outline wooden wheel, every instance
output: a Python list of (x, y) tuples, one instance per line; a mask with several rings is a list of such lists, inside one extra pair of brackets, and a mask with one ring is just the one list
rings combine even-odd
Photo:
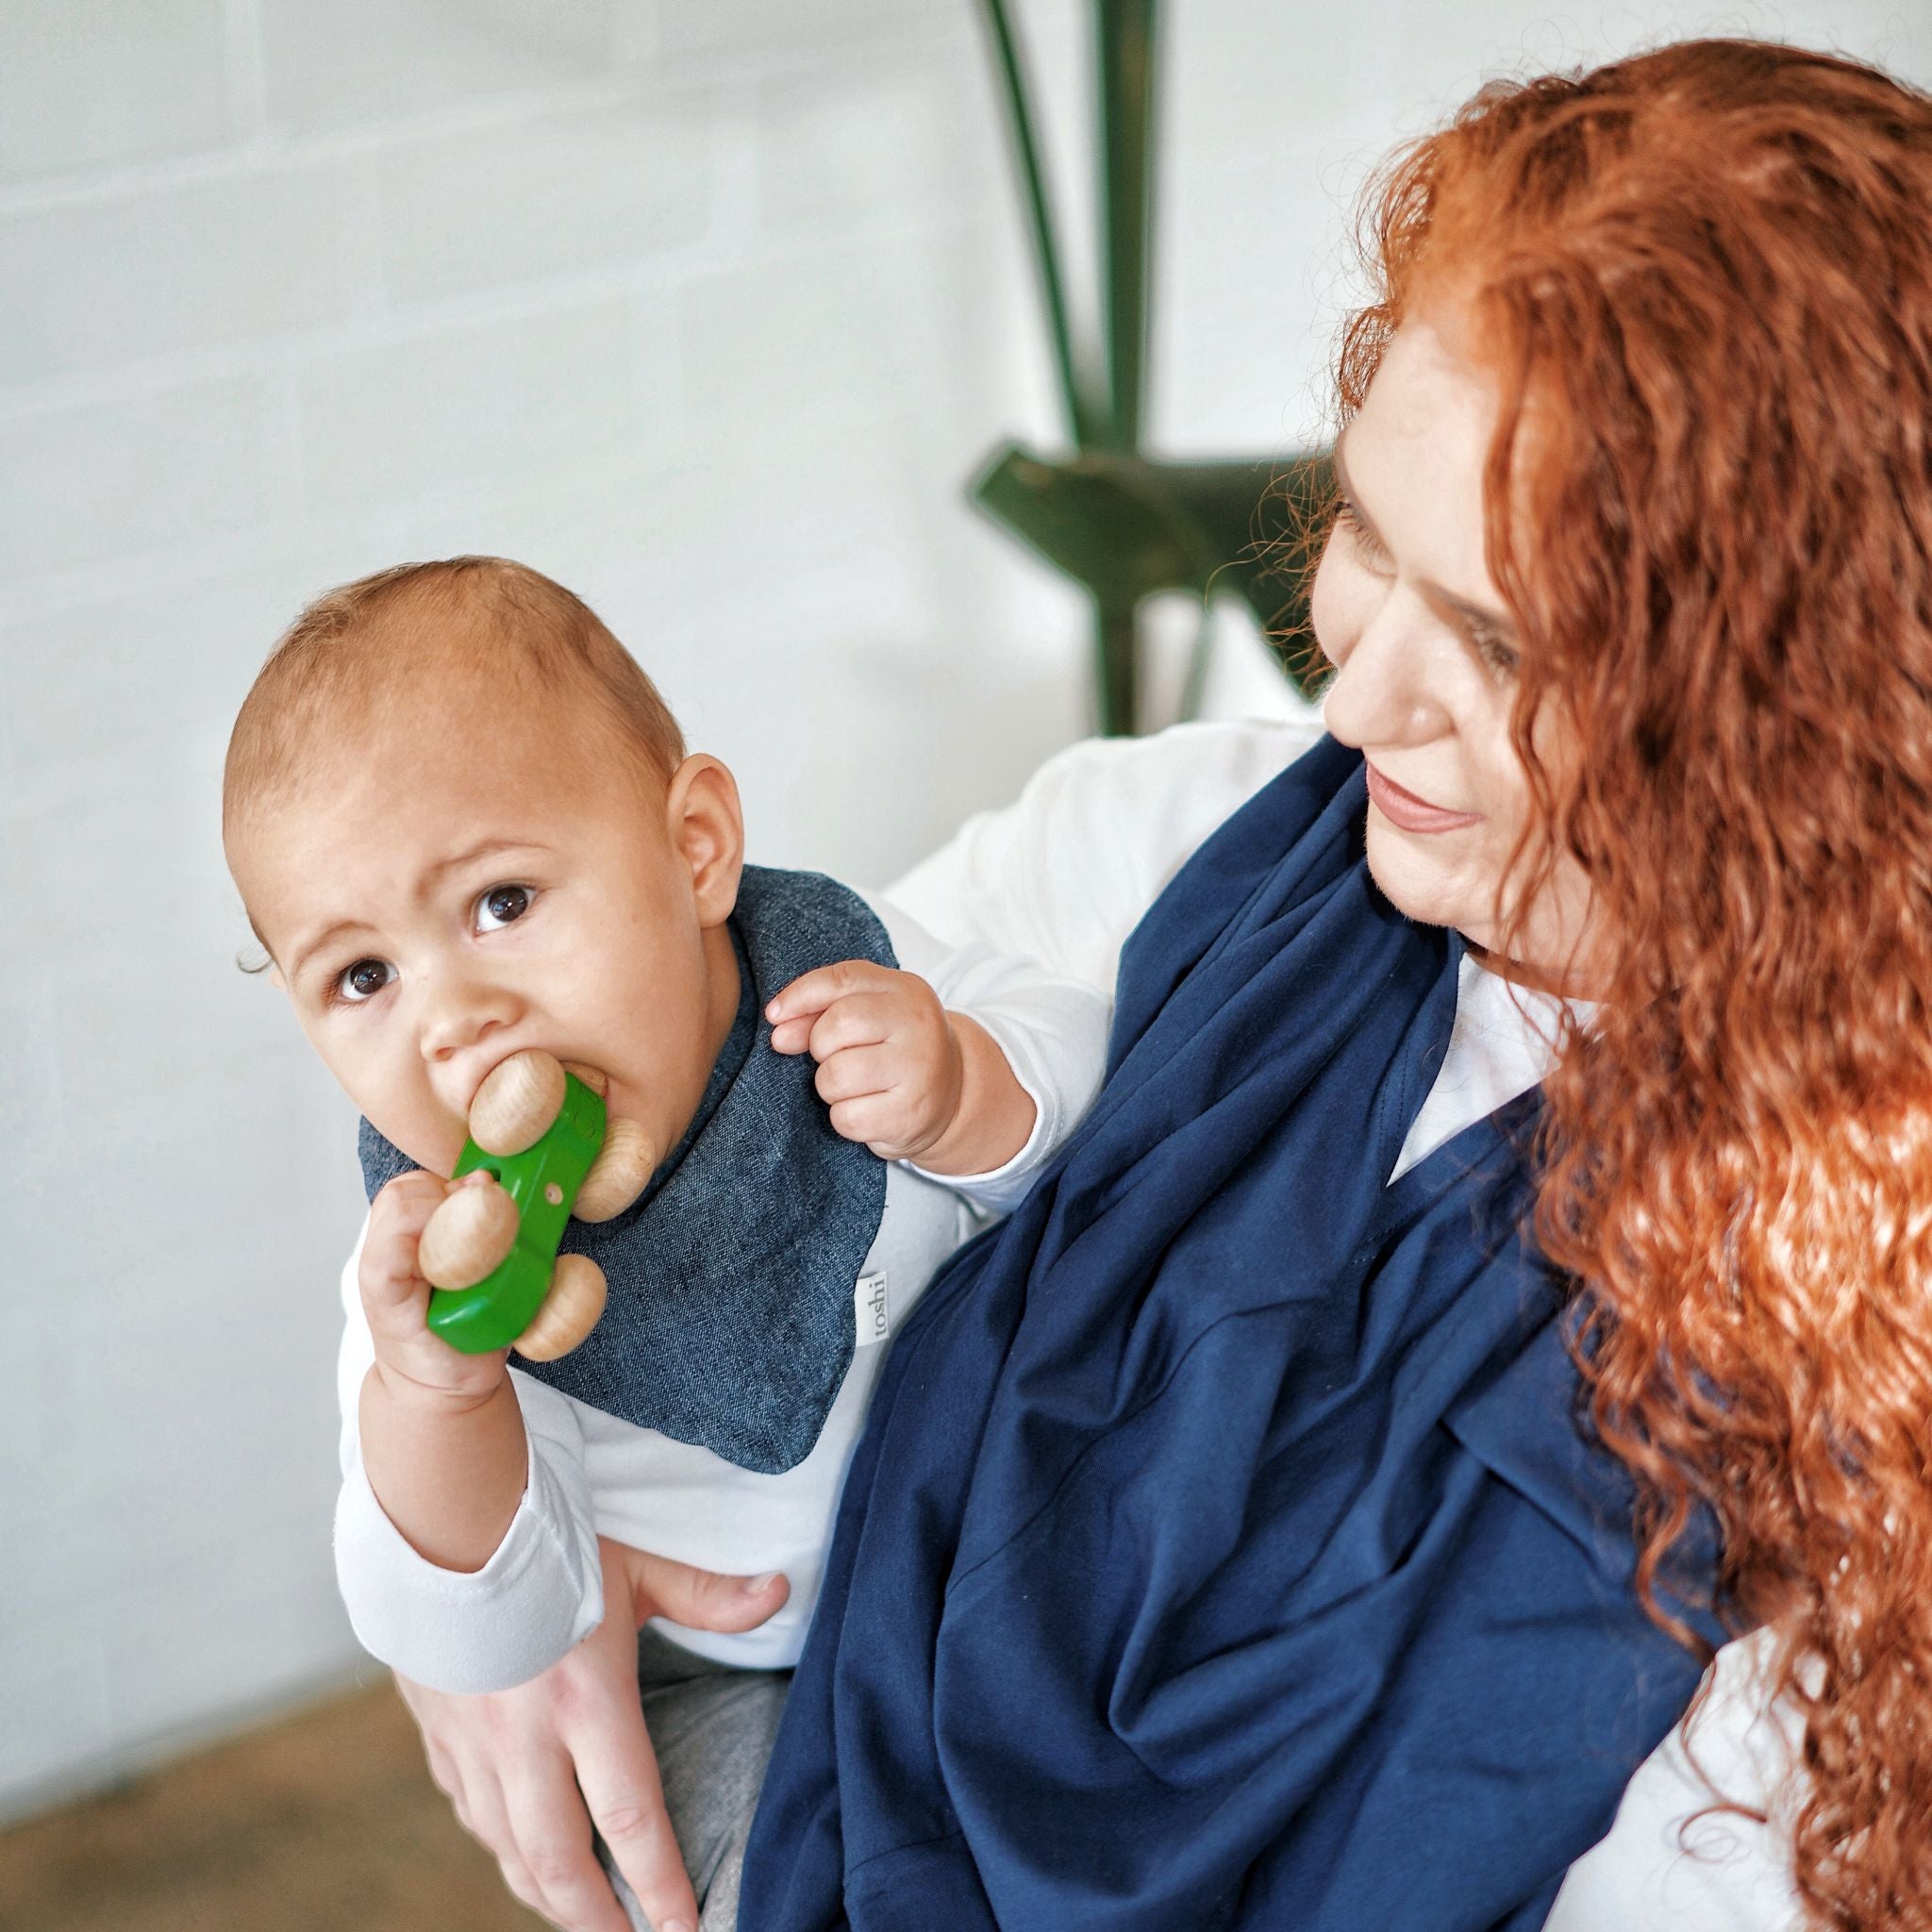
[(477, 1284), (493, 1272), (510, 1253), (519, 1230), (519, 1216), (514, 1203), (506, 1190), (492, 1180), (456, 1186), (433, 1212), (425, 1227), (419, 1243), (418, 1267), (424, 1278), (441, 1290), (463, 1290)]
[(555, 1359), (575, 1348), (590, 1333), (601, 1316), (607, 1297), (607, 1284), (601, 1269), (586, 1256), (570, 1254), (558, 1256), (548, 1291), (533, 1321), (514, 1344), (517, 1353), (531, 1360), (545, 1361)]
[(565, 1075), (561, 1063), (549, 1054), (533, 1048), (511, 1056), (497, 1065), (483, 1080), (473, 1101), (469, 1120), (470, 1137), (487, 1153), (506, 1158), (520, 1154), (534, 1145), (554, 1124), (566, 1097)]
[(594, 1223), (608, 1221), (626, 1209), (643, 1190), (657, 1165), (656, 1149), (638, 1122), (623, 1117), (608, 1118), (604, 1145), (580, 1188), (572, 1210), (577, 1219)]

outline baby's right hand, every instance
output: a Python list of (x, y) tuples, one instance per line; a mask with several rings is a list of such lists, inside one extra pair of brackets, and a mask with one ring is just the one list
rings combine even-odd
[(412, 1170), (389, 1182), (374, 1199), (359, 1265), (359, 1289), (378, 1367), (391, 1385), (402, 1384), (401, 1392), (479, 1399), (491, 1393), (507, 1376), (508, 1349), (470, 1356), (454, 1349), (425, 1326), (430, 1285), (419, 1272), (418, 1252), (424, 1229), (437, 1208), (456, 1187), (490, 1184), (480, 1171), (453, 1185), (424, 1170)]

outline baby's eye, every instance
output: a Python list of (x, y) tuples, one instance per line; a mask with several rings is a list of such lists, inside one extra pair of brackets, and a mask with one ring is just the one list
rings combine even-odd
[(493, 930), (513, 922), (526, 912), (531, 902), (530, 890), (519, 885), (508, 884), (493, 887), (481, 895), (477, 905), (477, 924), (480, 930)]
[(338, 998), (347, 1004), (363, 1003), (383, 989), (392, 976), (392, 970), (386, 961), (374, 958), (363, 958), (351, 963), (337, 979), (335, 990)]

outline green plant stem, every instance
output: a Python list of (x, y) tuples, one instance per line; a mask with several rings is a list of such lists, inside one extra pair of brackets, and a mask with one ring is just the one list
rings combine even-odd
[(983, 8), (998, 59), (1010, 134), (1030, 215), (1036, 267), (1046, 313), (1069, 436), (1077, 448), (1092, 447), (1096, 435), (1095, 412), (1089, 400), (1091, 385), (1083, 381), (1074, 352), (1052, 209), (1033, 128), (1029, 86), (1024, 60), (1003, 0), (983, 0)]
[(1130, 735), (1136, 730), (1139, 656), (1138, 607), (1133, 600), (1118, 601), (1097, 594), (1095, 600), (1095, 673), (1101, 734), (1108, 736)]
[(1154, 39), (1158, 0), (1096, 0), (1095, 37), (1098, 55), (1101, 213), (1105, 258), (1104, 326), (1108, 377), (1108, 447), (1125, 452), (1138, 451), (1141, 435), (1147, 344), (1154, 125)]
[(1201, 598), (1194, 636), (1191, 645), (1175, 722), (1192, 722), (1198, 717), (1205, 696), (1214, 645), (1214, 604), (1211, 595), (1204, 593)]

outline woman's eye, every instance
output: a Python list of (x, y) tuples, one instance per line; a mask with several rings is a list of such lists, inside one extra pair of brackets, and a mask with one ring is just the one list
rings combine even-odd
[(491, 889), (480, 897), (477, 907), (477, 924), (480, 930), (493, 930), (513, 922), (526, 912), (531, 902), (529, 890), (519, 885), (500, 885)]
[(1349, 541), (1362, 562), (1371, 569), (1386, 568), (1386, 554), (1378, 541), (1371, 534), (1367, 525), (1352, 502), (1344, 498), (1337, 503), (1334, 519), (1334, 530), (1346, 533)]
[(1473, 627), (1469, 633), (1471, 641), (1478, 655), (1489, 668), (1500, 676), (1514, 676), (1519, 669), (1518, 652), (1493, 632), (1480, 627)]
[(383, 990), (392, 976), (392, 970), (386, 961), (365, 958), (355, 962), (345, 969), (339, 977), (336, 988), (338, 998), (350, 1004), (362, 1003)]

